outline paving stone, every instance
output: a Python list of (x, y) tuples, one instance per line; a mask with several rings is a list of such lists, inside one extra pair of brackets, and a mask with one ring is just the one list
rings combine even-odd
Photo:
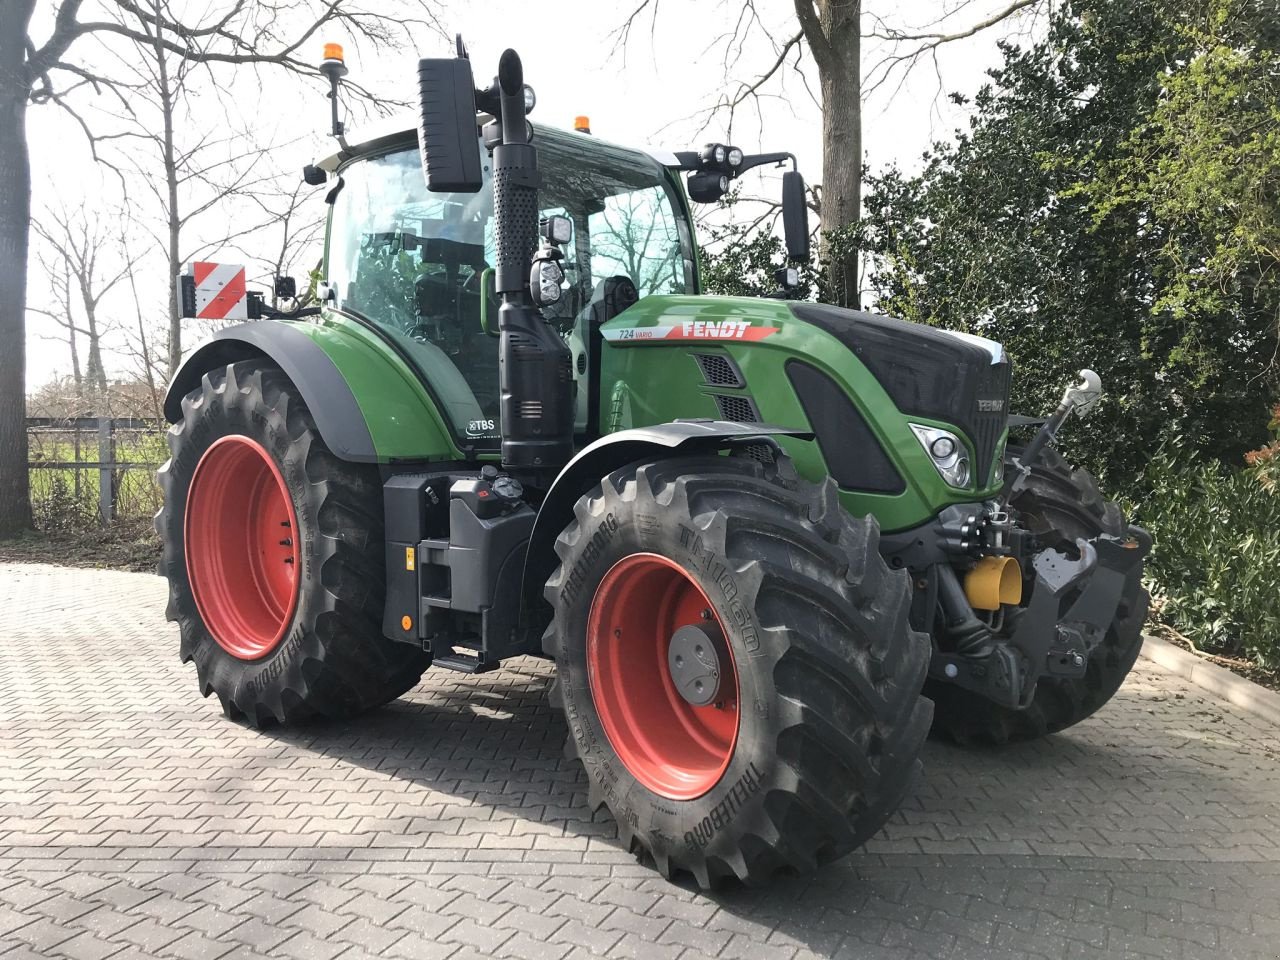
[[(350, 947), (346, 943), (324, 940), (306, 932), (301, 932), (291, 937), (271, 951), (271, 955), (289, 957), (298, 960), (334, 960), (339, 956), (346, 956)], [(369, 954), (376, 956), (377, 952)]]
[(175, 632), (163, 619), (165, 583), (149, 575), (0, 564), (0, 956), (244, 958), (355, 960), (370, 957), (699, 957), (1023, 958), (1141, 957), (1275, 959), (1280, 938), (1280, 827), (1273, 798), (1280, 794), (1280, 729), (1209, 698), (1142, 660), (1112, 704), (1069, 731), (1036, 742), (974, 752), (931, 740), (924, 749), (925, 770), (890, 823), (863, 850), (808, 877), (710, 896), (663, 880), (621, 850), (608, 817), (585, 812), (585, 778), (561, 753), (564, 725), (546, 707), (551, 665), (517, 662), (495, 673), (467, 677), (436, 669), (397, 703), (350, 722), (256, 732), (222, 718), (216, 702), (198, 697), (191, 668), (177, 661)]
[(216, 941), (195, 931), (167, 945), (160, 951), (162, 955), (180, 958), (180, 960), (216, 960), (238, 949), (235, 943)]

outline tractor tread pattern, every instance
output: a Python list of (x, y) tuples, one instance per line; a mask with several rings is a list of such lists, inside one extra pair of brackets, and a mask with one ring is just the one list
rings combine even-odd
[[(159, 572), (169, 580), (168, 619), (179, 623), (181, 660), (195, 662), (201, 695), (216, 695), (228, 717), (262, 727), (320, 717), (345, 719), (395, 699), (416, 685), (430, 660), (411, 646), (389, 640), (381, 632), (385, 564), (380, 479), (375, 466), (341, 461), (328, 449), (301, 397), (283, 372), (267, 359), (241, 361), (209, 372), (182, 402), (183, 418), (168, 431), (169, 458), (158, 474), (165, 501), (154, 521), (164, 545)], [(296, 459), (302, 466), (302, 498), (314, 524), (314, 583), (304, 583), (295, 621), (280, 648), (266, 659), (280, 661), (275, 676), (223, 653), (205, 627), (193, 600), (182, 551), (182, 505), (204, 440), (228, 428), (227, 411), (276, 426), (282, 448), (273, 452)]]
[[(930, 658), (927, 637), (908, 627), (909, 586), (905, 572), (888, 570), (878, 551), (878, 526), (873, 518), (854, 519), (841, 509), (834, 485), (800, 482), (787, 459), (773, 465), (738, 457), (700, 456), (633, 465), (614, 472), (578, 502), (576, 516), (555, 544), (560, 563), (544, 591), (556, 614), (545, 639), (546, 648), (561, 661), (572, 638), (560, 635), (564, 612), (560, 591), (578, 554), (585, 522), (633, 502), (674, 514), (713, 545), (745, 586), (744, 605), (754, 610), (772, 665), (776, 720), (764, 754), (775, 758), (762, 817), (739, 817), (729, 842), (698, 851), (686, 844), (672, 844), (615, 814), (622, 842), (636, 855), (650, 857), (666, 877), (687, 871), (705, 889), (731, 878), (748, 885), (762, 884), (778, 871), (806, 871), (851, 852), (876, 833), (897, 807), (920, 765), (917, 755), (929, 728), (930, 703), (919, 695)], [(608, 805), (590, 763), (586, 763), (592, 809)], [(572, 720), (563, 682), (553, 692), (558, 710)], [(579, 749), (571, 730), (565, 753), (578, 758)]]

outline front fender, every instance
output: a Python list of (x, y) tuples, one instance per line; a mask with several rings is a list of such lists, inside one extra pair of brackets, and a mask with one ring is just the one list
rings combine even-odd
[(689, 420), (669, 422), (615, 432), (599, 439), (580, 451), (558, 474), (542, 503), (531, 534), (525, 564), (523, 595), (527, 604), (540, 601), (542, 588), (554, 570), (557, 561), (554, 551), (555, 540), (572, 518), (574, 505), (582, 495), (615, 469), (640, 460), (660, 458), (697, 451), (718, 451), (735, 442), (778, 436), (812, 439), (813, 433), (765, 424), (712, 420)]

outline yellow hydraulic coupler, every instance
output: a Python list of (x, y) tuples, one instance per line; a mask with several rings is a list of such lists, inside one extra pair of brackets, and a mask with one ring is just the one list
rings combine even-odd
[(980, 559), (977, 564), (965, 577), (964, 586), (967, 599), (974, 609), (996, 611), (1003, 604), (1017, 605), (1022, 599), (1022, 573), (1018, 563), (1013, 557), (985, 556)]

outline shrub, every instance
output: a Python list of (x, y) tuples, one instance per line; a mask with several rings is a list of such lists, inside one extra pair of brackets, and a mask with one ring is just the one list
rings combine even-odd
[(46, 483), (34, 484), (30, 495), (34, 528), (44, 532), (61, 532), (80, 531), (94, 528), (97, 524), (97, 488), (85, 488), (77, 492), (68, 480), (69, 472), (57, 471), (49, 473)]
[(1147, 492), (1140, 503), (1130, 505), (1136, 520), (1153, 534), (1155, 544), (1148, 568), (1156, 594), (1163, 600), (1162, 616), (1197, 645), (1209, 652), (1247, 656), (1270, 668), (1280, 665), (1280, 490), (1275, 486), (1278, 442), (1266, 448), (1272, 455), (1252, 457), (1249, 467), (1233, 468), (1216, 463), (1187, 465), (1170, 448), (1163, 449), (1152, 461), (1146, 472)]

